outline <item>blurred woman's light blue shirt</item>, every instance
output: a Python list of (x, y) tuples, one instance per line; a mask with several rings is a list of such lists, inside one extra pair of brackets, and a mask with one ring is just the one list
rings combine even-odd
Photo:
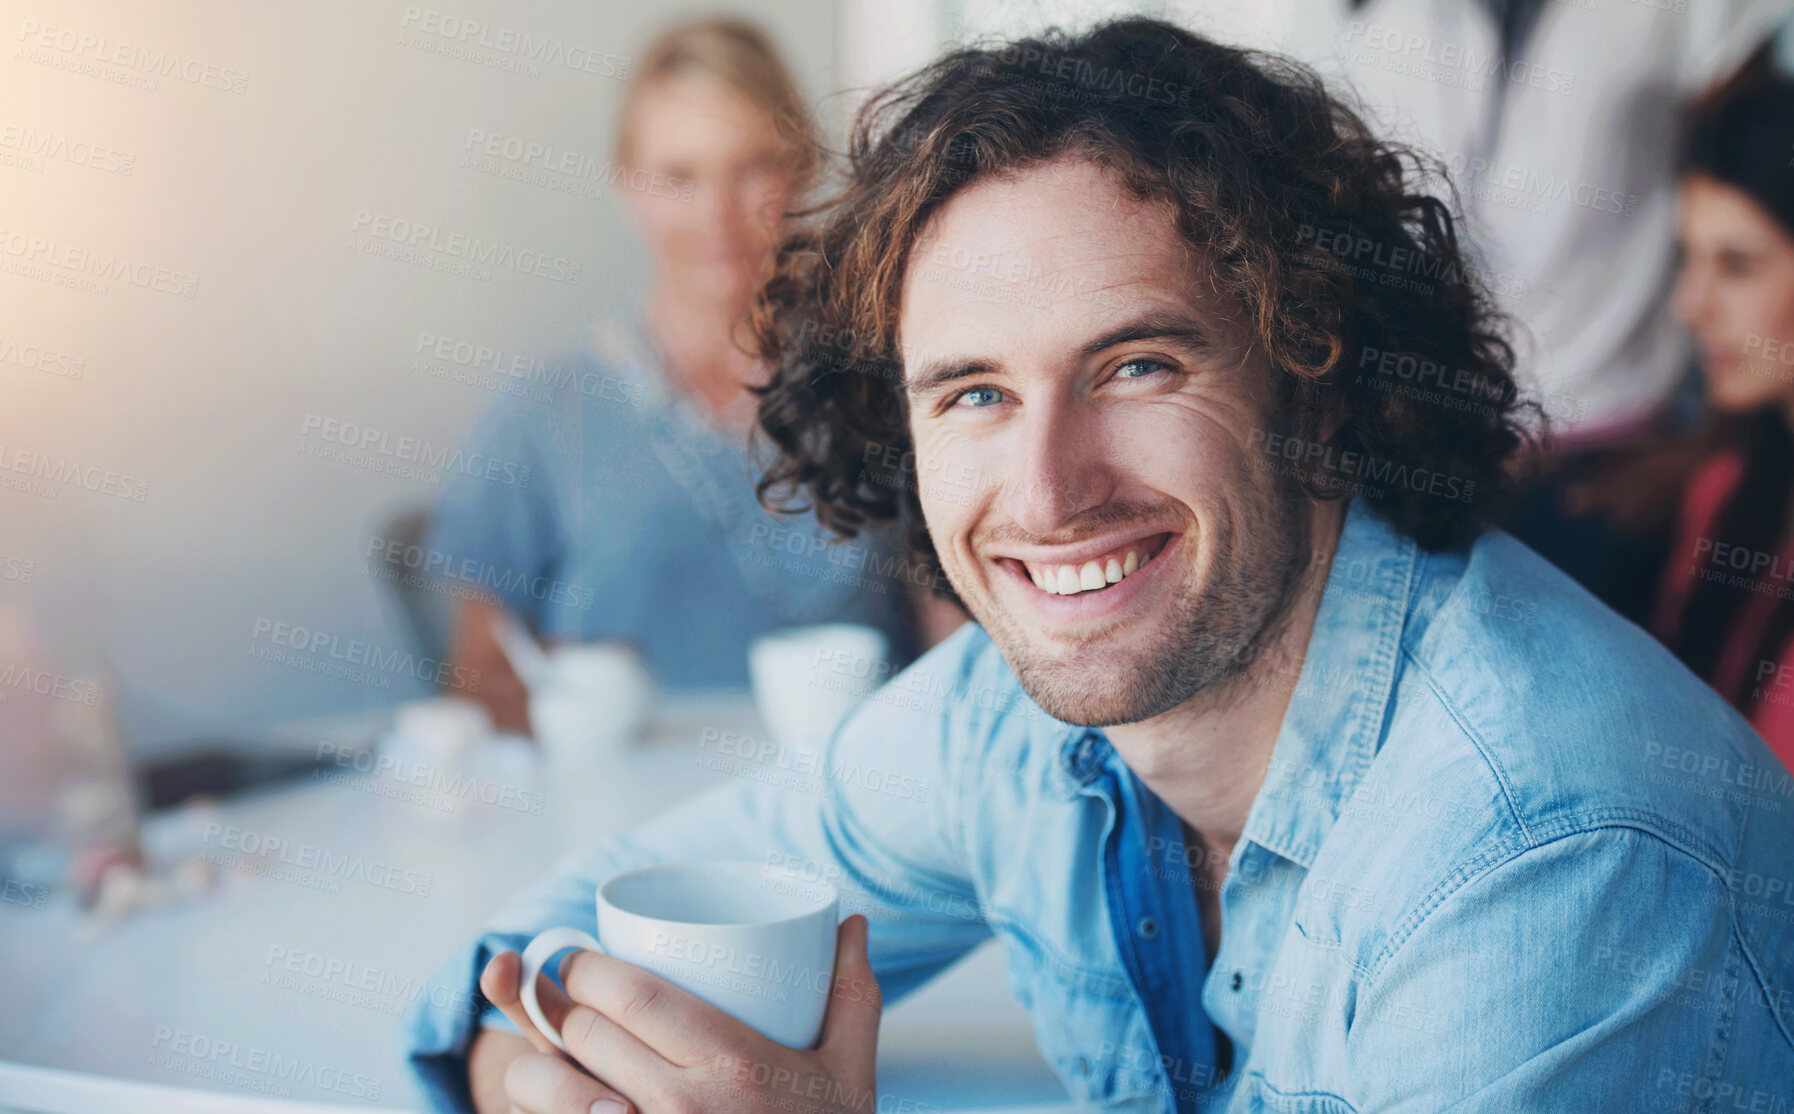
[(899, 661), (911, 651), (903, 628), (909, 565), (888, 537), (868, 535), (833, 545), (811, 515), (775, 515), (759, 506), (754, 489), (759, 470), (746, 435), (720, 431), (672, 388), (639, 313), (600, 325), (590, 346), (557, 364), (532, 366), (476, 425), (464, 458), (438, 505), (426, 550), (439, 577), (496, 595), (545, 640), (628, 640), (640, 650), (662, 686), (675, 690), (742, 686), (748, 682), (747, 647), (756, 636), (780, 628), (825, 621), (863, 622), (885, 630)]

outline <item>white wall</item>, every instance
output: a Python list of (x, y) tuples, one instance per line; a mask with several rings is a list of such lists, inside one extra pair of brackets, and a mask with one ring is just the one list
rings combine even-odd
[[(424, 687), (397, 675), (386, 689), (252, 658), (257, 620), (290, 622), (397, 650), (406, 644), (396, 611), (363, 559), (370, 532), (392, 508), (434, 499), (439, 486), (301, 454), (307, 414), (452, 443), (496, 396), (487, 389), (420, 376), (407, 368), (421, 331), (549, 357), (643, 283), (642, 253), (617, 204), (485, 174), (461, 164), (471, 128), (608, 158), (621, 81), (609, 75), (667, 20), (705, 7), (596, 0), (259, 3), (23, 0), (0, 24), (0, 348), (0, 604), (28, 608), (69, 670), (108, 660), (119, 673), (128, 730), (144, 747), (181, 733), (387, 703)], [(488, 282), (358, 253), (350, 242), (362, 210), (579, 263), (577, 285), (493, 267)], [(834, 0), (749, 0), (729, 9), (762, 20), (814, 94), (836, 87)], [(425, 25), (431, 14), (485, 24), (498, 52), (521, 34), (601, 73), (545, 61), (534, 76), (421, 49), (455, 42)], [(85, 263), (114, 268), (122, 257), (132, 269), (93, 293), (62, 284)], [(86, 490), (78, 480), (27, 479), (34, 461), (124, 494)], [(81, 378), (41, 368), (81, 361)], [(192, 297), (156, 290), (195, 281)]]

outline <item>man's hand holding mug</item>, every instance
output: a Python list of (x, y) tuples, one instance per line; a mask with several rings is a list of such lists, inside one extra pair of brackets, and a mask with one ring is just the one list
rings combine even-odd
[[(795, 880), (753, 863), (696, 863), (647, 868), (611, 879), (597, 896), (599, 939), (571, 927), (545, 930), (523, 952), (495, 955), (482, 975), (481, 990), (526, 1036), (534, 1050), (517, 1056), (505, 1071), (504, 1089), (512, 1110), (529, 1114), (603, 1114), (702, 1111), (875, 1112), (875, 1061), (882, 999), (867, 956), (867, 921), (859, 915), (837, 925), (838, 896), (825, 884)], [(542, 975), (547, 960), (570, 947), (579, 949), (560, 966), (564, 992)]]

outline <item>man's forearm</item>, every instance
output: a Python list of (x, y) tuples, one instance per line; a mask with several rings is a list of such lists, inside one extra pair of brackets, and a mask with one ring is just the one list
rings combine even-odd
[(505, 1086), (505, 1072), (514, 1058), (533, 1049), (526, 1039), (516, 1034), (496, 1029), (480, 1029), (471, 1044), (467, 1058), (469, 1085), (476, 1114), (508, 1114), (511, 1108)]

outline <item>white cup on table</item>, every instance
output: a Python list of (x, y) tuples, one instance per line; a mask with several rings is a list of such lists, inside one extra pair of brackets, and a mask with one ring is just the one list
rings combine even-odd
[(565, 1052), (564, 1040), (543, 1014), (537, 997), (537, 978), (552, 957), (575, 947), (600, 952), (650, 970), (779, 1043), (799, 1049), (816, 1046), (832, 986), (839, 898), (832, 886), (758, 863), (722, 861), (657, 865), (614, 877), (600, 886), (596, 894), (597, 938), (577, 927), (553, 927), (534, 937), (522, 954), (522, 1001), (538, 1030)]
[(529, 711), (532, 730), (551, 764), (578, 767), (611, 758), (639, 737), (651, 716), (657, 698), (654, 678), (634, 650), (620, 642), (558, 645), (546, 653), (546, 664), (530, 688)]
[(810, 747), (821, 743), (845, 714), (886, 679), (888, 672), (888, 641), (883, 633), (867, 625), (832, 623), (791, 628), (759, 637), (749, 647), (749, 666), (756, 707), (776, 742), (795, 747)]
[(473, 701), (454, 697), (439, 696), (408, 702), (397, 709), (389, 734), (390, 746), (403, 747), (445, 763), (458, 759), (489, 738), (492, 732), (492, 721), (486, 709)]
[[(458, 783), (492, 737), (492, 721), (484, 706), (456, 697), (439, 696), (401, 704), (388, 731), (381, 737), (378, 761), (371, 764), (373, 772), (398, 790), (402, 798), (410, 793), (409, 786), (417, 786), (419, 775), (433, 770)], [(440, 807), (423, 806), (414, 814), (451, 821), (466, 814), (460, 805), (480, 801), (477, 796), (463, 801), (431, 794), (425, 799)]]

